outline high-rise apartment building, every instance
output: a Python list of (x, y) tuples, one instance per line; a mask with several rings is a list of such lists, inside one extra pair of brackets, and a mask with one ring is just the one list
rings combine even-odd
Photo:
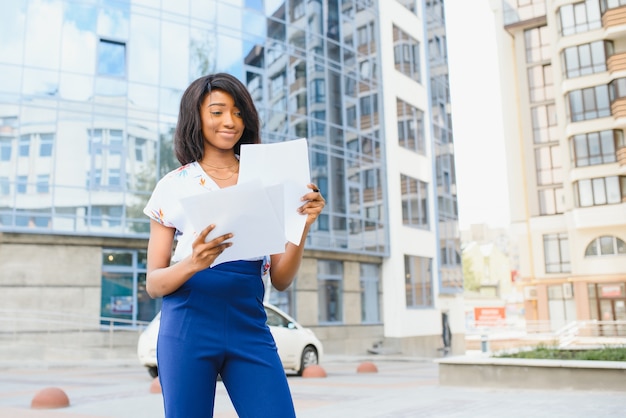
[[(463, 335), (462, 285), (443, 1), (286, 0), (18, 0), (0, 5), (0, 245), (0, 303), (3, 307), (60, 310), (87, 315), (119, 318), (127, 327), (152, 318), (161, 305), (145, 293), (146, 243), (149, 221), (141, 212), (158, 178), (178, 166), (171, 147), (181, 94), (192, 80), (207, 73), (225, 71), (235, 75), (247, 85), (261, 114), (263, 142), (276, 142), (305, 137), (309, 142), (312, 177), (327, 199), (327, 206), (308, 236), (303, 263), (293, 285), (286, 292), (270, 292), (270, 300), (316, 331), (329, 352), (362, 351), (378, 342), (405, 352), (432, 355), (442, 346), (442, 330), (447, 324), (455, 335)], [(462, 350), (462, 337), (454, 342)]]
[[(626, 123), (626, 0), (503, 0), (492, 0), (491, 5), (496, 12), (502, 91), (506, 147), (510, 186), (512, 231), (517, 238), (520, 255), (520, 273), (525, 283), (526, 319), (548, 320), (554, 330), (573, 320), (625, 320), (626, 316), (626, 146), (624, 138)], [(603, 332), (615, 332), (607, 326)]]

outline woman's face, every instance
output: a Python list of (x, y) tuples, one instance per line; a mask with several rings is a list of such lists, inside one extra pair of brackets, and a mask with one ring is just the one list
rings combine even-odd
[(205, 139), (205, 146), (210, 146), (222, 150), (232, 149), (242, 136), (245, 128), (240, 110), (235, 106), (234, 101), (231, 95), (221, 90), (213, 90), (210, 94), (206, 95), (201, 105), (200, 113), (202, 124), (202, 132)]

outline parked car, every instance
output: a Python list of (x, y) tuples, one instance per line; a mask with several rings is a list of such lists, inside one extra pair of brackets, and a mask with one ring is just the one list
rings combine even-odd
[[(287, 314), (275, 306), (268, 303), (264, 303), (267, 316), (267, 323), (277, 345), (278, 353), (285, 371), (301, 375), (305, 367), (318, 364), (323, 354), (323, 345), (311, 330), (304, 327)], [(160, 311), (139, 336), (137, 351), (140, 363), (145, 366), (152, 377), (158, 376), (158, 368), (156, 354), (157, 339), (160, 322)]]

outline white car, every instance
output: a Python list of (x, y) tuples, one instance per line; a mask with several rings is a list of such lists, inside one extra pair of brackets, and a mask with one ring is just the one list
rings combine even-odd
[[(301, 375), (305, 367), (318, 364), (323, 354), (323, 345), (311, 330), (302, 326), (287, 314), (275, 306), (264, 302), (268, 324), (277, 346), (280, 359), (286, 372), (289, 371)], [(158, 370), (156, 354), (157, 339), (160, 322), (160, 311), (139, 337), (137, 350), (140, 363), (145, 366), (152, 377), (158, 377)]]

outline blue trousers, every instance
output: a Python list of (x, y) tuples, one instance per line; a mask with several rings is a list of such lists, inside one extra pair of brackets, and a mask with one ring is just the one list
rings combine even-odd
[(295, 418), (293, 402), (285, 373), (278, 355), (275, 342), (266, 323), (266, 315), (263, 305), (264, 287), (261, 277), (261, 261), (236, 261), (221, 264), (197, 273), (175, 292), (163, 298), (160, 327), (157, 346), (157, 356), (159, 375), (164, 401), (166, 418), (205, 418), (213, 416), (217, 375), (219, 373), (239, 417), (254, 418), (266, 417), (277, 418)]

